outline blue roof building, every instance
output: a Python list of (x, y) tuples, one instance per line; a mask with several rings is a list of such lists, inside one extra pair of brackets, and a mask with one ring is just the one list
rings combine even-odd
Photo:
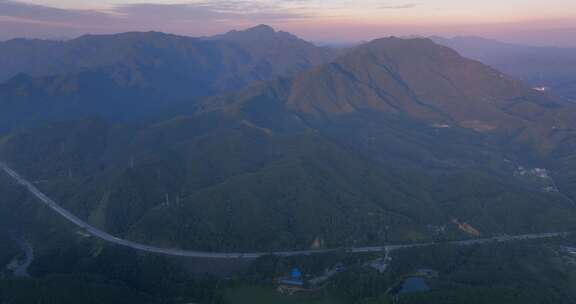
[(302, 275), (301, 271), (297, 268), (294, 268), (291, 273), (291, 278), (294, 279), (300, 280), (302, 279)]
[(292, 270), (289, 278), (283, 278), (279, 280), (280, 284), (293, 286), (302, 287), (304, 284), (302, 277), (302, 272), (297, 268), (292, 269)]

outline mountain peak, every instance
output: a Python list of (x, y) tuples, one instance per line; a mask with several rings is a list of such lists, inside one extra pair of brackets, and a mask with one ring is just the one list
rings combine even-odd
[(358, 48), (387, 48), (385, 49), (394, 48), (424, 48), (424, 50), (432, 48), (442, 48), (441, 46), (435, 43), (431, 39), (425, 38), (416, 37), (410, 38), (402, 38), (391, 36), (393, 37), (382, 38), (376, 39), (369, 42), (365, 44), (359, 46)]
[(278, 39), (284, 39), (299, 40), (299, 38), (287, 32), (281, 31), (276, 31), (273, 27), (266, 25), (262, 24), (247, 29), (241, 30), (233, 30), (221, 35), (213, 36), (209, 39), (234, 41), (249, 42)]
[(256, 26), (243, 30), (245, 32), (249, 32), (268, 33), (275, 33), (276, 31), (274, 28), (268, 25), (262, 24)]
[[(300, 75), (295, 80), (288, 104), (292, 109), (311, 115), (338, 115), (355, 113), (363, 111), (375, 111), (391, 113), (401, 113), (431, 123), (451, 123), (481, 132), (516, 128), (524, 124), (523, 117), (528, 117), (530, 109), (544, 109), (552, 107), (553, 100), (545, 96), (539, 94), (493, 69), (478, 62), (467, 59), (450, 49), (423, 38), (405, 39), (392, 37), (382, 39), (378, 39), (356, 48), (329, 64)], [(517, 113), (505, 109), (513, 106), (517, 107)]]
[(227, 37), (244, 36), (248, 35), (252, 36), (257, 35), (261, 36), (263, 35), (267, 36), (274, 35), (278, 33), (273, 27), (264, 24), (260, 24), (260, 25), (255, 26), (241, 30), (232, 30), (224, 34), (220, 35), (216, 35), (215, 37)]

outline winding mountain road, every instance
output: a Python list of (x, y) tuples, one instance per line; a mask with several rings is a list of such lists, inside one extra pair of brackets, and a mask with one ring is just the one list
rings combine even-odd
[(561, 232), (530, 234), (510, 236), (501, 236), (489, 238), (467, 240), (438, 243), (419, 243), (352, 248), (341, 248), (318, 250), (283, 251), (265, 252), (253, 252), (249, 253), (237, 252), (224, 253), (218, 252), (192, 251), (172, 248), (161, 248), (138, 243), (124, 239), (119, 238), (92, 226), (60, 206), (37, 188), (4, 163), (0, 161), (0, 168), (17, 183), (23, 186), (42, 203), (92, 236), (99, 238), (107, 242), (145, 252), (173, 256), (197, 258), (247, 259), (254, 259), (262, 256), (271, 254), (281, 256), (309, 255), (314, 254), (331, 252), (344, 250), (353, 253), (364, 253), (390, 251), (409, 248), (427, 247), (439, 244), (471, 245), (495, 242), (506, 242), (524, 240), (549, 238), (569, 235), (571, 232)]

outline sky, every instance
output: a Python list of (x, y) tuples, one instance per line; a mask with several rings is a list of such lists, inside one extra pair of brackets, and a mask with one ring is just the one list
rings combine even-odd
[(536, 45), (576, 46), (576, 0), (355, 0), (25, 0), (0, 0), (0, 40), (18, 37), (37, 38), (72, 38), (86, 33), (99, 34), (129, 31), (161, 31), (190, 36), (202, 36), (220, 33), (233, 29), (241, 29), (260, 24), (266, 24), (316, 42), (346, 42), (363, 41), (386, 36), (422, 35), (461, 36), (475, 35), (511, 42)]

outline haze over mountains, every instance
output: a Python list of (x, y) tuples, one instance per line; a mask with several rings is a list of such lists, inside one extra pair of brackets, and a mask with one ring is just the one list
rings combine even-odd
[[(320, 48), (286, 33), (276, 32), (270, 27), (261, 26), (247, 30), (205, 39), (184, 37), (154, 32), (95, 36), (88, 35), (66, 42), (31, 40), (16, 40), (0, 43), (0, 64), (3, 68), (0, 76), (0, 80), (7, 80), (0, 87), (0, 105), (5, 109), (0, 116), (0, 130), (24, 124), (53, 120), (73, 118), (86, 115), (99, 115), (109, 118), (126, 120), (147, 117), (159, 110), (166, 109), (179, 100), (214, 95), (241, 88), (254, 81), (265, 80), (284, 75), (291, 75), (334, 58), (335, 52), (324, 48)], [(257, 43), (250, 37), (258, 37)]]
[(547, 87), (552, 93), (576, 101), (576, 49), (572, 48), (548, 47), (536, 47), (506, 43), (477, 37), (457, 37), (450, 39), (438, 37), (432, 37), (435, 42), (452, 48), (467, 57), (478, 60), (516, 78), (538, 87)]
[[(83, 44), (103, 59), (87, 64), (73, 55), (75, 62), (62, 64), (63, 74), (48, 76), (17, 76), (0, 86), (3, 129), (22, 128), (1, 138), (0, 157), (29, 178), (42, 181), (40, 187), (78, 216), (111, 233), (134, 240), (164, 246), (222, 251), (308, 248), (316, 241), (331, 247), (474, 237), (454, 223), (466, 223), (483, 235), (572, 230), (576, 225), (574, 160), (576, 104), (538, 91), (494, 69), (426, 39), (383, 38), (340, 52), (316, 47), (291, 35), (263, 26), (201, 40), (158, 33), (132, 33), (107, 36), (90, 36), (58, 45), (72, 54)], [(142, 121), (170, 107), (175, 116)], [(112, 45), (117, 47), (116, 58), (105, 55)], [(73, 120), (81, 116), (100, 116), (104, 118)], [(90, 47), (93, 40), (108, 47)], [(37, 121), (64, 121), (38, 125)]]

